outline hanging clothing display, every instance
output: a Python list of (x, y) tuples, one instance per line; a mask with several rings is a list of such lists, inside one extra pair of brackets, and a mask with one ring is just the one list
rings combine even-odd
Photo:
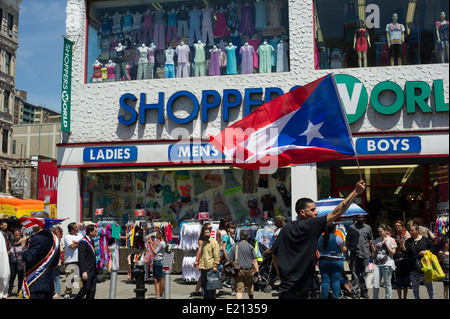
[(207, 7), (203, 9), (202, 10), (203, 17), (202, 28), (202, 42), (206, 44), (208, 38), (209, 41), (209, 45), (212, 46), (214, 45), (213, 27), (212, 24), (212, 17), (214, 9), (211, 7)]
[(225, 189), (224, 193), (227, 194), (233, 194), (242, 190), (242, 186), (237, 180), (234, 176), (232, 170), (226, 170), (224, 171), (225, 177)]
[(233, 32), (239, 29), (238, 9), (238, 6), (235, 4), (231, 4), (227, 6), (228, 10), (228, 26), (232, 32)]
[(168, 27), (167, 31), (166, 42), (168, 43), (173, 39), (174, 39), (178, 38), (177, 25), (177, 13), (173, 8), (172, 11), (168, 13)]
[(267, 3), (263, 1), (261, 2), (257, 2), (254, 4), (255, 8), (255, 26), (256, 30), (260, 31), (266, 29), (267, 25), (267, 18), (266, 20), (267, 12)]
[(226, 13), (225, 11), (219, 12), (221, 11), (217, 12), (217, 20), (214, 28), (213, 35), (218, 38), (226, 37), (230, 35), (231, 33), (227, 25), (226, 20)]
[[(232, 217), (230, 210), (226, 205), (223, 200), (222, 198), (222, 194), (219, 192), (215, 192), (213, 198), (214, 198), (213, 203), (213, 217), (217, 219), (222, 218), (227, 218)], [(211, 218), (211, 213), (210, 216)]]
[(245, 35), (252, 35), (256, 33), (258, 31), (256, 31), (252, 16), (253, 6), (254, 5), (245, 5), (241, 7), (241, 19), (239, 28), (239, 32)]
[(267, 7), (269, 11), (269, 28), (272, 29), (277, 29), (281, 28), (281, 9), (283, 6), (281, 1), (272, 1), (270, 2), (269, 2)]
[(243, 189), (242, 187), (242, 192), (245, 193), (256, 193), (257, 191), (257, 185), (254, 176), (253, 170), (244, 170), (242, 181)]
[(201, 40), (202, 36), (200, 28), (201, 24), (202, 11), (197, 9), (198, 8), (195, 8), (189, 11), (190, 24), (189, 31), (189, 46), (193, 46), (194, 40)]
[(153, 37), (153, 42), (155, 45), (157, 50), (164, 50), (166, 46), (166, 43), (164, 33), (165, 35), (164, 19), (165, 11), (163, 10), (158, 10), (155, 15), (155, 21)]

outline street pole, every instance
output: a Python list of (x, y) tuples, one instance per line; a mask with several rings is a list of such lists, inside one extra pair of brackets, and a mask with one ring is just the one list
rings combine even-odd
[(110, 284), (109, 299), (116, 299), (116, 290), (117, 284), (118, 268), (114, 267), (115, 268), (111, 268), (111, 279)]
[(171, 287), (170, 288), (171, 280), (171, 270), (164, 270), (165, 285), (164, 290), (164, 299), (171, 299), (170, 293)]

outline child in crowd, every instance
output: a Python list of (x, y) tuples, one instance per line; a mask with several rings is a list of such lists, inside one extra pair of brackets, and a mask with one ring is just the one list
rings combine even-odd
[(410, 286), (410, 272), (408, 264), (408, 255), (406, 254), (405, 243), (404, 239), (396, 239), (397, 247), (396, 253), (394, 254), (394, 258), (396, 269), (395, 268), (396, 274), (396, 287), (399, 299), (406, 299), (407, 297), (408, 290)]

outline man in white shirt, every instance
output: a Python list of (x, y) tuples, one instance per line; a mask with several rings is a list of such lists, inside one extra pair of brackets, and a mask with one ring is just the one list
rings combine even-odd
[(64, 264), (65, 262), (66, 283), (65, 294), (64, 298), (66, 299), (70, 298), (70, 294), (72, 293), (72, 287), (79, 288), (79, 279), (80, 281), (78, 262), (78, 242), (84, 237), (80, 232), (77, 224), (73, 222), (68, 225), (68, 231), (69, 233), (64, 236), (64, 241), (65, 255)]

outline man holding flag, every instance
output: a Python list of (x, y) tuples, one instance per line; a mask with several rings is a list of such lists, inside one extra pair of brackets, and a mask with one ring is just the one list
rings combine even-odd
[(53, 234), (48, 230), (52, 225), (64, 221), (62, 220), (55, 220), (49, 219), (48, 213), (42, 211), (34, 214), (34, 217), (21, 217), (20, 221), (24, 227), (33, 229), (34, 234), (28, 238), (22, 254), (22, 260), (26, 263), (24, 281), (20, 294), (23, 298), (30, 299), (52, 299), (54, 291), (54, 284), (53, 269), (58, 265), (59, 249), (59, 240), (57, 236)]
[[(280, 167), (350, 158), (356, 156), (351, 133), (344, 108), (333, 75), (328, 75), (285, 94), (261, 106), (241, 120), (228, 127), (215, 137), (210, 138), (211, 143), (224, 154), (231, 165), (245, 169), (256, 170), (271, 170)], [(308, 198), (300, 198), (294, 206), (299, 219), (285, 225), (279, 235), (273, 247), (273, 259), (275, 268), (280, 276), (281, 282), (279, 289), (281, 299), (313, 298), (314, 291), (320, 288), (315, 269), (317, 243), (326, 226), (342, 216), (356, 197), (364, 192), (366, 186), (362, 178), (356, 185), (354, 191), (329, 214), (316, 218), (318, 213), (313, 200)]]

